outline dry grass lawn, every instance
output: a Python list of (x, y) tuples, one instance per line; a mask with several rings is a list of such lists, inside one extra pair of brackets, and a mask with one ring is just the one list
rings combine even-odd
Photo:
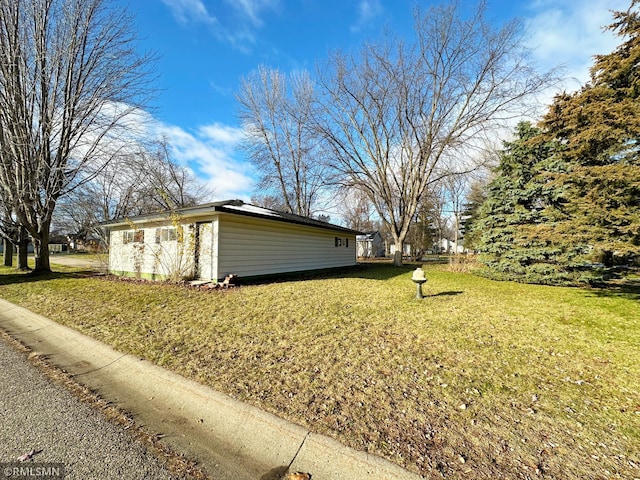
[(116, 349), (135, 354), (314, 430), (334, 437), (355, 448), (381, 455), (429, 478), (546, 478), (577, 479), (640, 478), (640, 287), (632, 285), (610, 290), (573, 289), (495, 282), (468, 274), (447, 272), (445, 267), (428, 266), (424, 300), (417, 300), (410, 276), (415, 265), (400, 269), (385, 265), (371, 265), (332, 275), (321, 275), (246, 286), (227, 291), (202, 291), (174, 285), (128, 282), (107, 277), (90, 277), (68, 272), (37, 279), (0, 268), (0, 296), (113, 345)]

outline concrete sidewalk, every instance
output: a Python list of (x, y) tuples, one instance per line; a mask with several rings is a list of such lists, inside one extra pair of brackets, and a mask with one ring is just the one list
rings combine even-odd
[(136, 357), (118, 352), (104, 344), (4, 300), (0, 299), (0, 328), (45, 357), (53, 364), (72, 374), (76, 380), (92, 389), (104, 399), (113, 402), (133, 415), (135, 420), (149, 429), (164, 435), (163, 439), (176, 451), (194, 459), (216, 480), (277, 480), (287, 471), (311, 472), (314, 480), (416, 480), (422, 478), (380, 458), (348, 448), (328, 437), (311, 433), (306, 429), (222, 394)]

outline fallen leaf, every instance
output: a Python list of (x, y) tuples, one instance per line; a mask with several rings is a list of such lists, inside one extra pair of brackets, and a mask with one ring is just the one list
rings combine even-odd
[(307, 473), (299, 472), (294, 472), (296, 473), (291, 473), (287, 475), (284, 479), (285, 480), (311, 480), (311, 474)]
[(34, 456), (35, 452), (36, 451), (32, 449), (29, 453), (26, 453), (20, 456), (17, 460), (21, 462), (23, 462), (29, 460)]

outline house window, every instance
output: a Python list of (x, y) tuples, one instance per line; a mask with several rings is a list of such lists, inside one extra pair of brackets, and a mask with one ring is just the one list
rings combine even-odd
[(161, 228), (157, 228), (155, 234), (155, 243), (157, 244), (162, 242), (173, 241), (177, 240), (177, 233), (175, 227), (165, 227)]
[(338, 237), (335, 237), (335, 247), (338, 247), (342, 246), (342, 238)]
[(144, 243), (144, 230), (134, 230), (136, 231), (130, 230), (123, 232), (123, 244), (136, 243)]

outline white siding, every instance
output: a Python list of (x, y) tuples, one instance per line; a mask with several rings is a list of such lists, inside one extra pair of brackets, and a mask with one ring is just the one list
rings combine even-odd
[[(199, 278), (205, 280), (221, 280), (227, 275), (233, 273), (243, 277), (356, 265), (356, 243), (355, 234), (310, 226), (293, 224), (278, 221), (220, 213), (198, 224), (198, 245), (196, 249), (195, 223), (192, 219), (184, 219), (184, 244), (177, 241), (164, 241), (156, 244), (156, 228), (171, 226), (170, 221), (141, 225), (136, 228), (144, 231), (144, 243), (123, 243), (123, 231), (133, 231), (133, 226), (115, 228), (111, 231), (110, 246), (110, 271), (114, 273), (153, 279), (160, 279), (193, 276), (195, 269)], [(336, 246), (336, 237), (340, 240), (340, 246)], [(198, 264), (196, 268), (196, 250), (198, 254)]]
[(211, 222), (197, 224), (198, 233), (197, 234), (198, 238), (197, 255), (197, 274), (200, 279), (210, 280), (214, 278), (213, 267), (214, 250), (213, 245), (213, 230)]
[(183, 242), (181, 243), (176, 240), (156, 243), (156, 228), (171, 227), (171, 222), (167, 224), (139, 227), (135, 230), (144, 232), (144, 242), (123, 243), (123, 234), (127, 231), (134, 231), (134, 228), (121, 228), (113, 229), (110, 233), (109, 268), (111, 272), (133, 276), (156, 279), (182, 277), (191, 276), (193, 271), (193, 258), (192, 233), (187, 225), (184, 229)]
[[(403, 256), (410, 256), (411, 254), (411, 245), (407, 244), (403, 244)], [(389, 247), (391, 257), (395, 254), (396, 248), (395, 244), (391, 244)]]
[[(244, 217), (221, 215), (219, 219), (218, 246), (218, 279), (232, 273), (242, 277), (355, 265), (356, 261), (356, 243), (354, 234), (301, 225)], [(335, 247), (335, 237), (341, 238), (341, 246)]]

